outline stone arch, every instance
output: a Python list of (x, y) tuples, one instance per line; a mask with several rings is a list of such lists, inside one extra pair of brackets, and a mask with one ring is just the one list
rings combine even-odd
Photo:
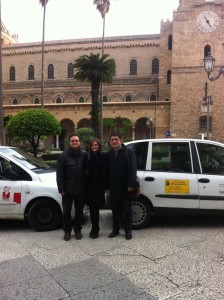
[(148, 95), (146, 95), (146, 94), (141, 92), (141, 93), (136, 94), (134, 98), (133, 97), (133, 101), (138, 102), (144, 102), (148, 101)]
[(142, 139), (153, 138), (154, 136), (154, 130), (153, 123), (151, 117), (149, 118), (144, 117), (136, 120), (135, 125), (135, 139)]
[(15, 97), (13, 98), (12, 99), (10, 104), (13, 105), (19, 105), (19, 100)]
[(85, 127), (90, 128), (92, 128), (92, 124), (91, 119), (84, 118), (82, 119), (77, 123), (77, 127), (78, 129), (81, 128)]
[(20, 99), (20, 104), (31, 104), (32, 102), (32, 101), (31, 97), (27, 96), (25, 96)]
[(68, 139), (69, 135), (73, 133), (75, 130), (75, 125), (73, 121), (69, 119), (64, 119), (60, 121), (61, 127), (61, 133), (59, 137), (59, 146), (63, 151), (68, 144)]
[(110, 101), (109, 98), (109, 96), (107, 95), (103, 95), (103, 102), (105, 103)]
[(126, 102), (133, 102), (134, 97), (133, 96), (131, 93), (127, 93), (126, 95), (125, 93), (124, 100)]
[(156, 97), (155, 93), (151, 93), (153, 94), (150, 94), (149, 101), (157, 101), (157, 97)]
[(111, 96), (111, 101), (109, 102), (123, 102), (124, 101), (122, 95), (118, 93), (116, 93)]
[(63, 100), (61, 96), (59, 95), (55, 97), (54, 102), (55, 104), (59, 104), (63, 103)]
[(91, 103), (92, 101), (91, 95), (89, 94), (86, 98), (85, 96), (86, 102), (87, 103)]
[(81, 95), (78, 97), (78, 103), (86, 103), (87, 102), (85, 96)]
[(70, 94), (66, 95), (66, 97), (64, 99), (64, 103), (76, 103), (77, 101), (76, 97), (72, 94)]
[(38, 97), (40, 96), (37, 96), (33, 97), (33, 101), (32, 99), (33, 104), (40, 104), (41, 102), (40, 98)]
[(47, 94), (44, 98), (44, 103), (47, 103), (45, 104), (50, 103), (54, 103), (54, 100), (52, 96), (48, 95)]

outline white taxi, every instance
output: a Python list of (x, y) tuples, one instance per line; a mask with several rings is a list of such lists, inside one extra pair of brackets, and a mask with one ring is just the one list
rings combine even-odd
[(208, 140), (190, 139), (177, 139), (167, 138), (165, 139), (137, 140), (126, 143), (126, 146), (135, 152), (141, 191), (140, 197), (136, 200), (132, 201), (133, 227), (136, 229), (144, 227), (149, 223), (152, 216), (155, 215), (193, 213), (205, 213), (210, 214), (215, 213), (217, 214), (224, 213), (224, 144)]
[(62, 219), (62, 205), (61, 196), (58, 192), (56, 181), (56, 172), (40, 160), (24, 152), (17, 148), (0, 146), (0, 219), (28, 219), (29, 223), (35, 230), (44, 231), (56, 229), (61, 223)]

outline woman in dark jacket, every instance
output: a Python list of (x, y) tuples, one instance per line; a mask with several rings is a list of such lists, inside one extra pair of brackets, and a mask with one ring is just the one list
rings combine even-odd
[(92, 227), (90, 234), (90, 238), (97, 238), (99, 235), (99, 212), (100, 206), (104, 205), (105, 197), (105, 155), (101, 151), (101, 145), (99, 140), (96, 138), (91, 140), (90, 145), (90, 151), (89, 155), (87, 171), (86, 192), (86, 202), (89, 206), (90, 212), (90, 216)]

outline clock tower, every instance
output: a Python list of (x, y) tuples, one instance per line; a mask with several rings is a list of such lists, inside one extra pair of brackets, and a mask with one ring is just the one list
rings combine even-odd
[[(202, 135), (207, 136), (207, 123), (209, 130), (209, 138), (213, 140), (218, 140), (224, 142), (224, 135), (223, 131), (224, 125), (224, 77), (222, 76), (216, 81), (209, 81), (206, 74), (203, 61), (204, 57), (211, 53), (215, 60), (214, 77), (218, 72), (220, 67), (224, 65), (224, 0), (197, 0), (180, 0), (179, 7), (173, 14), (172, 35), (173, 46), (172, 44), (171, 65), (172, 79), (170, 95), (171, 106), (170, 113), (170, 129), (173, 137), (183, 137), (198, 138)], [(210, 95), (212, 100), (208, 107), (203, 100)]]

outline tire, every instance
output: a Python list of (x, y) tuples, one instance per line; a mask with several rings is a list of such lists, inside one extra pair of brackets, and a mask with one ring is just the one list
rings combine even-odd
[(40, 199), (32, 205), (28, 213), (28, 220), (31, 227), (37, 231), (47, 231), (54, 230), (58, 228), (62, 221), (62, 212), (60, 207), (56, 202), (46, 199)]
[(151, 219), (152, 213), (150, 205), (148, 200), (141, 197), (131, 202), (132, 206), (132, 228), (135, 229), (141, 229), (147, 226), (149, 223)]

